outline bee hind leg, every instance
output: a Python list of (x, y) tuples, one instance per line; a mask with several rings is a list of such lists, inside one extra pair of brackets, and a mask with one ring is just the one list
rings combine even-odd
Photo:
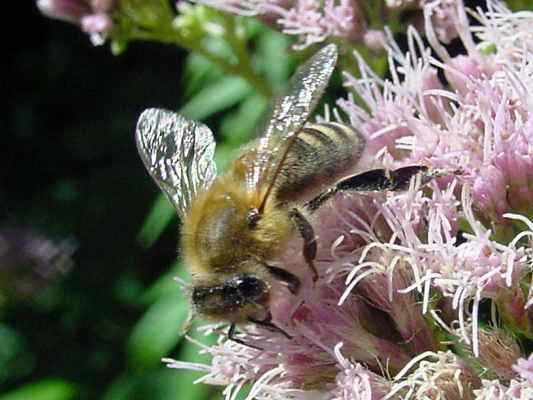
[(346, 177), (337, 182), (335, 186), (327, 190), (308, 202), (305, 206), (307, 210), (313, 212), (320, 208), (324, 203), (333, 197), (336, 193), (345, 191), (348, 192), (371, 192), (391, 190), (404, 190), (408, 189), (411, 178), (420, 173), (422, 174), (422, 183), (425, 184), (435, 176), (428, 172), (428, 167), (421, 165), (414, 165), (400, 168), (391, 171), (384, 169), (377, 169), (371, 170), (358, 174)]
[(232, 323), (229, 328), (227, 335), (228, 339), (233, 341), (244, 346), (252, 348), (258, 350), (263, 350), (263, 349), (257, 346), (248, 343), (236, 337), (235, 334), (236, 324)]
[(377, 169), (368, 171), (342, 179), (336, 185), (338, 191), (371, 191), (404, 190), (408, 189), (412, 177), (420, 173), (428, 171), (428, 167), (420, 165), (401, 167), (391, 171), (383, 169)]
[(289, 215), (292, 221), (298, 230), (304, 241), (303, 248), (303, 252), (304, 258), (313, 275), (313, 282), (317, 281), (319, 276), (314, 264), (314, 260), (317, 252), (317, 248), (316, 237), (312, 225), (298, 209), (294, 208), (290, 210)]
[(271, 321), (271, 316), (270, 314), (263, 320), (258, 320), (252, 317), (248, 317), (249, 321), (254, 323), (267, 329), (271, 331), (280, 333), (284, 336), (289, 339), (292, 339), (292, 336), (276, 325)]

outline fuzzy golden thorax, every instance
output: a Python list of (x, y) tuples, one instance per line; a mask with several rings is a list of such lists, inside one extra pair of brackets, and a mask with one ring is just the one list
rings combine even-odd
[(194, 279), (213, 273), (238, 273), (242, 264), (251, 260), (264, 261), (274, 258), (280, 254), (294, 229), (287, 211), (284, 207), (276, 207), (274, 195), (269, 199), (260, 215), (253, 215), (260, 205), (263, 196), (256, 190), (251, 190), (241, 181), (236, 181), (230, 173), (217, 178), (210, 188), (203, 193), (199, 194), (183, 223), (182, 248), (185, 261)]
[(285, 207), (277, 207), (274, 196), (268, 199), (262, 212), (257, 214), (263, 197), (257, 190), (251, 190), (240, 180), (235, 179), (234, 171), (217, 178), (208, 190), (198, 195), (184, 222), (182, 233), (182, 247), (184, 259), (193, 279), (191, 299), (194, 314), (210, 320), (239, 322), (251, 317), (262, 317), (267, 312), (271, 288), (270, 282), (271, 278), (266, 266), (267, 261), (278, 256), (283, 250), (293, 231), (293, 226)]

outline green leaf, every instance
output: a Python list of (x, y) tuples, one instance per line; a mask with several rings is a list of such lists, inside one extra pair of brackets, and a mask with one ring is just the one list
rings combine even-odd
[(115, 39), (111, 41), (111, 46), (110, 44), (112, 54), (116, 56), (120, 55), (126, 50), (128, 45), (128, 41), (123, 38), (115, 38)]
[(133, 374), (124, 374), (115, 379), (108, 388), (102, 399), (103, 400), (127, 400), (131, 399), (131, 393), (134, 393), (137, 385), (139, 384), (140, 379)]
[(1, 383), (6, 376), (9, 376), (5, 374), (8, 372), (11, 365), (15, 360), (18, 355), (22, 352), (25, 346), (21, 336), (17, 332), (6, 325), (0, 323), (0, 381)]
[(151, 306), (136, 324), (128, 340), (127, 347), (127, 351), (130, 363), (134, 366), (140, 368), (147, 368), (155, 366), (159, 364), (162, 357), (168, 354), (173, 347), (182, 339), (182, 329), (188, 316), (188, 302), (186, 296), (176, 289), (176, 293), (167, 295), (161, 298)]
[(210, 395), (213, 389), (209, 386), (200, 384), (196, 385), (192, 382), (202, 374), (197, 372), (189, 376), (187, 373), (183, 374), (179, 371), (161, 366), (160, 368), (152, 370), (142, 374), (129, 374), (122, 376), (113, 383), (103, 398), (103, 400), (176, 400), (180, 399), (189, 400), (202, 400), (212, 398)]
[(293, 57), (291, 57), (289, 49), (291, 42), (287, 35), (279, 34), (281, 33), (269, 30), (259, 37), (258, 44), (258, 54), (262, 63), (261, 66), (265, 73), (270, 83), (276, 88), (282, 87), (287, 81), (293, 68)]
[(238, 77), (225, 77), (206, 87), (201, 90), (182, 107), (180, 113), (189, 118), (195, 120), (201, 120), (207, 118), (215, 113), (226, 109), (238, 103), (252, 92), (253, 90), (247, 82)]
[(222, 120), (220, 129), (221, 133), (226, 141), (227, 142), (235, 146), (239, 146), (248, 141), (251, 135), (257, 127), (258, 123), (264, 114), (267, 108), (267, 100), (262, 96), (254, 94), (243, 101), (239, 106), (236, 112), (229, 115)]
[(27, 384), (6, 394), (0, 396), (0, 400), (65, 400), (72, 399), (77, 394), (77, 390), (73, 384), (63, 380), (57, 379), (47, 379), (36, 382)]
[(223, 74), (219, 67), (208, 60), (203, 56), (196, 53), (190, 53), (187, 57), (184, 68), (184, 78), (183, 78), (185, 90), (184, 91), (184, 98), (189, 98), (200, 91), (202, 87), (206, 86), (206, 84), (212, 82), (221, 78)]
[[(180, 399), (196, 399), (203, 395), (210, 386), (201, 383), (193, 384), (194, 381), (204, 374), (196, 371), (184, 370), (175, 370), (177, 376), (184, 385), (180, 389)], [(202, 349), (195, 344), (188, 341), (184, 341), (176, 358), (178, 360), (194, 363), (207, 364), (211, 364), (211, 356), (198, 353)], [(216, 340), (216, 335), (205, 336), (196, 329), (194, 328), (188, 333), (192, 338), (209, 346), (215, 344)]]
[(218, 170), (223, 170), (227, 163), (232, 160), (235, 154), (235, 150), (239, 148), (243, 143), (248, 142), (251, 136), (256, 130), (267, 108), (267, 100), (262, 96), (255, 94), (250, 96), (240, 104), (238, 109), (224, 118), (221, 123), (220, 131), (225, 140), (217, 146), (215, 157)]
[(218, 171), (223, 171), (225, 167), (235, 156), (235, 151), (244, 143), (248, 142), (253, 133), (255, 133), (260, 123), (267, 108), (267, 100), (262, 96), (254, 94), (241, 103), (236, 111), (230, 114), (221, 121), (220, 131), (224, 139), (217, 147), (215, 155), (215, 160)]
[(166, 197), (161, 193), (157, 198), (144, 222), (138, 235), (138, 240), (145, 249), (152, 246), (172, 219), (176, 214), (176, 212)]
[(170, 268), (168, 272), (158, 278), (156, 282), (154, 283), (143, 293), (141, 301), (145, 304), (151, 304), (157, 301), (161, 298), (168, 295), (173, 295), (177, 292), (181, 292), (178, 283), (174, 279), (176, 276), (186, 280), (187, 273), (183, 267), (180, 261), (176, 261)]

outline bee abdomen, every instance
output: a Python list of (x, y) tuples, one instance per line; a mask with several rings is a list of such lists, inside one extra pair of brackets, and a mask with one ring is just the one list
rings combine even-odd
[(289, 202), (303, 200), (329, 186), (352, 171), (357, 163), (365, 146), (365, 139), (360, 133), (350, 126), (332, 122), (326, 123), (308, 123), (299, 133), (290, 149), (282, 169), (277, 192), (277, 198), (282, 201)]

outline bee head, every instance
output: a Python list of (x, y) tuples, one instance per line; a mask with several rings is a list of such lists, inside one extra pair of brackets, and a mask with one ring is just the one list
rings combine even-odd
[(253, 316), (265, 311), (267, 306), (270, 294), (270, 285), (265, 281), (252, 274), (243, 273), (229, 278), (217, 285), (213, 286), (198, 286), (193, 289), (192, 296), (192, 303), (196, 312), (210, 319), (233, 320), (235, 321), (244, 320), (248, 317)]

